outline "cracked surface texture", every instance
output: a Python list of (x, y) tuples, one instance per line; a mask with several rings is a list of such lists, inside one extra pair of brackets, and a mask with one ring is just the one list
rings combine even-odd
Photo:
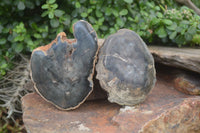
[(68, 40), (64, 32), (60, 33), (54, 41), (48, 45), (40, 47), (34, 50), (32, 54), (31, 61), (31, 75), (36, 91), (47, 101), (52, 103), (56, 106), (61, 109), (67, 109), (65, 110), (73, 109), (79, 106), (88, 96), (91, 92), (93, 87), (93, 82), (92, 80), (94, 72), (94, 64), (98, 47), (97, 42), (97, 37), (96, 33), (93, 29), (90, 24), (85, 21), (79, 21), (73, 25), (75, 40)]
[(126, 29), (121, 29), (116, 33), (108, 37), (101, 48), (99, 53), (99, 57), (98, 62), (96, 67), (97, 73), (97, 80), (98, 78), (103, 89), (105, 89), (108, 93), (108, 101), (113, 102), (123, 105), (134, 105), (144, 101), (147, 95), (153, 87), (156, 79), (155, 74), (154, 62), (153, 58), (145, 44), (141, 38), (134, 32), (130, 30)]

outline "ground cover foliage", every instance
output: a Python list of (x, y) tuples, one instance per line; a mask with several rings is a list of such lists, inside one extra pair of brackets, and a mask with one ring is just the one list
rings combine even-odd
[[(28, 0), (1, 0), (0, 5), (0, 84), (0, 97), (1, 117), (5, 119), (0, 123), (3, 127), (0, 132), (12, 132), (6, 128), (11, 126), (4, 120), (12, 117), (13, 121), (16, 117), (12, 114), (21, 114), (21, 110), (20, 97), (27, 93), (27, 91), (23, 89), (23, 84), (27, 82), (30, 78), (28, 74), (28, 61), (22, 55), (30, 55), (33, 49), (39, 46), (48, 44), (51, 40), (55, 38), (58, 33), (64, 31), (68, 36), (68, 38), (72, 38), (73, 34), (72, 25), (77, 21), (81, 19), (85, 20), (92, 24), (92, 25), (96, 31), (99, 38), (105, 38), (111, 34), (122, 28), (127, 28), (133, 30), (139, 34), (145, 41), (149, 45), (155, 44), (178, 47), (187, 46), (200, 46), (200, 17), (192, 10), (182, 5), (177, 4), (174, 0), (159, 0), (161, 1), (153, 0), (150, 1), (146, 0), (64, 0), (34, 0), (36, 1)], [(192, 0), (199, 8), (200, 4), (199, 0)], [(21, 127), (18, 127), (13, 129), (13, 133), (17, 130), (22, 131)], [(15, 123), (21, 123), (16, 121), (15, 121)]]

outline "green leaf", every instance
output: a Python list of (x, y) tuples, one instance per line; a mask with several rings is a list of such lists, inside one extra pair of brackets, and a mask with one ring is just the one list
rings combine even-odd
[(170, 20), (168, 19), (164, 19), (162, 20), (164, 24), (168, 25), (172, 25), (174, 23)]
[(193, 38), (193, 36), (188, 32), (185, 33), (185, 38), (187, 41), (191, 41)]
[(54, 9), (55, 9), (59, 6), (56, 4), (54, 4), (50, 6)]
[(162, 13), (158, 12), (157, 11), (157, 15), (159, 18), (163, 18), (163, 17)]
[(93, 25), (94, 30), (97, 31), (98, 31), (99, 27), (99, 25)]
[(19, 10), (24, 10), (25, 9), (25, 5), (24, 2), (20, 1), (19, 2), (17, 6)]
[(6, 64), (2, 64), (0, 68), (3, 69), (4, 69), (9, 65), (5, 63)]
[(15, 52), (20, 53), (23, 49), (23, 44), (16, 44), (15, 49), (14, 48)]
[(124, 9), (119, 12), (119, 13), (121, 16), (126, 15), (128, 14), (128, 10), (126, 9)]
[(157, 35), (161, 38), (165, 38), (167, 36), (167, 32), (165, 31), (164, 26), (159, 27), (156, 31), (155, 31)]
[(5, 44), (6, 43), (6, 39), (5, 38), (1, 38), (0, 41), (0, 45)]
[(40, 15), (43, 17), (47, 16), (49, 13), (49, 11), (45, 11)]
[(55, 19), (51, 19), (50, 22), (51, 27), (55, 28), (59, 26), (59, 20)]
[(81, 6), (79, 2), (76, 2), (75, 5), (76, 8), (80, 8)]
[(124, 25), (123, 19), (122, 21), (120, 18), (117, 18), (117, 25), (119, 25), (121, 27), (125, 26)]
[(172, 25), (165, 27), (168, 29), (173, 31), (176, 30), (177, 26), (178, 25), (174, 22)]
[(54, 13), (53, 12), (49, 12), (48, 17), (51, 19), (55, 18), (54, 17)]
[(95, 10), (97, 11), (95, 12), (97, 17), (99, 17), (99, 18), (103, 16), (103, 15), (99, 10)]
[(160, 21), (161, 20), (157, 18), (153, 18), (151, 22), (153, 26), (154, 25), (155, 25), (159, 23)]
[(176, 37), (177, 33), (176, 31), (175, 31), (171, 33), (169, 37), (172, 41), (175, 37)]
[(87, 13), (83, 12), (82, 14), (81, 12), (81, 17), (85, 18), (89, 15)]
[(38, 39), (42, 38), (43, 37), (39, 34), (37, 33), (36, 32), (33, 36)]
[(62, 23), (65, 25), (70, 25), (70, 21), (71, 23), (70, 18), (66, 18), (64, 22)]
[(188, 32), (189, 33), (192, 35), (196, 34), (196, 28), (194, 26), (190, 26), (192, 27), (189, 27)]
[(90, 23), (95, 23), (96, 19), (94, 17), (90, 16), (88, 18)]
[(182, 27), (178, 26), (177, 28), (176, 26), (176, 31), (180, 33), (183, 29)]
[(180, 46), (184, 44), (185, 44), (185, 39), (183, 35), (179, 35), (175, 38), (175, 42)]
[(2, 32), (3, 28), (3, 27), (4, 26), (0, 25), (0, 34)]
[(48, 9), (49, 7), (49, 5), (48, 4), (44, 4), (44, 6), (43, 4), (41, 8), (44, 9)]
[(125, 2), (129, 4), (133, 3), (133, 0), (124, 0)]
[(108, 7), (107, 6), (105, 13), (106, 16), (110, 16), (112, 13), (112, 9)]
[(184, 20), (179, 23), (186, 25), (190, 24), (190, 22), (186, 20)]
[(57, 9), (54, 11), (54, 15), (58, 17), (62, 16), (65, 12), (61, 10)]
[(21, 36), (19, 35), (15, 37), (14, 40), (15, 42), (19, 41), (23, 41), (24, 40), (24, 36)]
[(115, 17), (118, 17), (119, 15), (117, 10), (113, 9), (112, 8), (112, 12)]
[(92, 12), (94, 10), (92, 9), (91, 8), (87, 10), (87, 12), (88, 14)]
[(48, 2), (51, 4), (55, 3), (56, 0), (49, 0)]
[(107, 31), (108, 29), (108, 27), (104, 25), (100, 26), (100, 29), (104, 31)]

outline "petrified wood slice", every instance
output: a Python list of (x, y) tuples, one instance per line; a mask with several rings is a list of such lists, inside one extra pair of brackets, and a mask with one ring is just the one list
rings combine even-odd
[(93, 87), (93, 82), (92, 80), (94, 72), (94, 66), (96, 59), (96, 54), (98, 49), (96, 32), (95, 32), (90, 24), (84, 21), (78, 21), (73, 27), (75, 39), (74, 41), (68, 40), (64, 32), (60, 33), (54, 41), (48, 45), (40, 47), (34, 50), (31, 57), (31, 76), (34, 83), (34, 86), (36, 90), (44, 99), (58, 107), (58, 108), (68, 110), (77, 108), (89, 95), (92, 91)]
[(99, 55), (99, 59), (96, 67), (97, 73), (97, 80), (98, 78), (103, 89), (105, 89), (108, 93), (108, 101), (113, 102), (123, 105), (134, 105), (144, 101), (147, 95), (153, 87), (155, 83), (156, 79), (155, 74), (154, 61), (152, 56), (148, 50), (146, 45), (140, 37), (134, 32), (126, 29), (122, 29), (107, 38), (104, 43), (100, 50)]

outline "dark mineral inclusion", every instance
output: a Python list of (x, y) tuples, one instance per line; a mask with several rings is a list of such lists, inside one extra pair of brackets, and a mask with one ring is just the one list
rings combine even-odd
[(61, 109), (68, 110), (77, 108), (88, 96), (91, 92), (93, 88), (93, 81), (92, 81), (94, 70), (94, 65), (98, 48), (97, 41), (97, 37), (96, 33), (89, 23), (85, 21), (79, 21), (73, 25), (74, 35), (76, 39), (75, 41), (68, 40), (64, 32), (60, 33), (54, 41), (48, 45), (40, 47), (34, 50), (31, 57), (31, 76), (34, 83), (34, 86), (36, 90), (44, 99), (53, 104), (57, 107)]
[(154, 62), (153, 58), (148, 49), (146, 45), (140, 37), (134, 32), (130, 30), (126, 29), (121, 29), (116, 33), (108, 37), (105, 41), (103, 45), (100, 49), (98, 62), (96, 66), (97, 74), (97, 79), (99, 79), (101, 87), (108, 92), (108, 101), (113, 102), (123, 105), (134, 105), (144, 101), (147, 95), (154, 86), (156, 79), (155, 73)]

